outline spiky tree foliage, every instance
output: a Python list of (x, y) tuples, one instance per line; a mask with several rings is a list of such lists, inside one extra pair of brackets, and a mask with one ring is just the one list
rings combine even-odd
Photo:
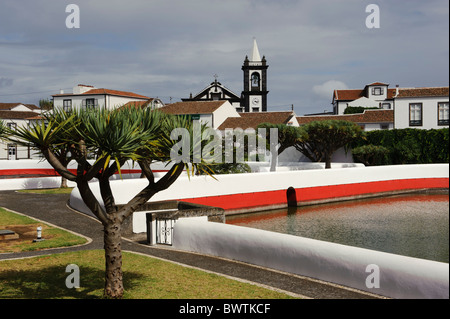
[[(144, 204), (155, 194), (173, 184), (187, 166), (196, 145), (190, 142), (189, 157), (188, 161), (172, 161), (171, 150), (177, 141), (171, 138), (171, 132), (178, 127), (189, 133), (192, 142), (193, 129), (192, 124), (188, 119), (166, 115), (149, 109), (126, 108), (115, 110), (86, 110), (69, 113), (60, 110), (56, 110), (42, 121), (29, 128), (19, 128), (14, 132), (9, 132), (18, 144), (31, 143), (35, 148), (39, 149), (47, 160), (60, 175), (68, 180), (75, 182), (85, 204), (102, 223), (104, 230), (104, 243), (106, 266), (104, 295), (110, 298), (121, 298), (124, 290), (123, 284), (121, 242), (121, 230), (123, 221)], [(143, 174), (148, 179), (148, 184), (126, 204), (120, 207), (116, 205), (109, 178), (116, 173), (121, 173), (121, 167), (129, 160), (136, 162), (142, 170)], [(156, 180), (150, 166), (153, 161), (162, 161), (172, 165), (164, 176)], [(103, 206), (94, 195), (88, 182), (94, 178), (98, 179)], [(202, 161), (190, 164), (198, 170), (208, 170), (208, 164)], [(69, 160), (74, 160), (77, 164), (76, 172), (69, 170), (64, 162)], [(94, 162), (87, 160), (93, 158)]]
[(6, 126), (3, 121), (0, 120), (0, 139), (4, 138), (6, 135)]

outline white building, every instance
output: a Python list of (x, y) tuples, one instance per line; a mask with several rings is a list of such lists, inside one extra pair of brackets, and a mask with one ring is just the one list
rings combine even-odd
[(92, 86), (79, 84), (73, 88), (73, 93), (68, 93), (60, 92), (60, 94), (53, 95), (54, 108), (62, 108), (67, 111), (77, 108), (85, 108), (112, 109), (120, 107), (130, 102), (149, 102), (149, 106), (155, 108), (161, 107), (164, 105), (161, 100), (145, 96), (130, 92), (106, 89), (99, 89)]
[(226, 119), (240, 117), (239, 114), (229, 101), (225, 100), (220, 100), (218, 101), (199, 101), (179, 102), (167, 105), (159, 110), (167, 114), (180, 115), (189, 116), (193, 120), (199, 120), (201, 123), (205, 124), (214, 129), (218, 129)]
[[(13, 103), (0, 103), (0, 121), (3, 121), (7, 127), (14, 130), (20, 127), (28, 127), (32, 121), (40, 119), (41, 109), (35, 105), (31, 104)], [(38, 152), (28, 147), (21, 146), (11, 142), (0, 140), (0, 160), (13, 160), (24, 159), (39, 158)]]
[(423, 88), (399, 89), (394, 100), (394, 118), (395, 128), (407, 128), (405, 127), (428, 129), (436, 129), (444, 127), (449, 127), (449, 87), (442, 87), (440, 88)]
[[(395, 129), (410, 128), (435, 129), (449, 126), (449, 87), (402, 88), (398, 87), (390, 89), (388, 84), (377, 82), (369, 84), (363, 89), (335, 90), (333, 94), (333, 98), (332, 102), (334, 115), (343, 115), (346, 107), (374, 107), (383, 110), (393, 110), (394, 114), (393, 122), (387, 128), (397, 128)], [(381, 123), (386, 128), (386, 123)]]

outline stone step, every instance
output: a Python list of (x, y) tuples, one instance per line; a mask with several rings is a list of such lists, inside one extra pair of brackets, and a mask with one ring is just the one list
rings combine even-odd
[(19, 235), (13, 231), (9, 230), (0, 230), (0, 240), (4, 240), (17, 239), (19, 238)]

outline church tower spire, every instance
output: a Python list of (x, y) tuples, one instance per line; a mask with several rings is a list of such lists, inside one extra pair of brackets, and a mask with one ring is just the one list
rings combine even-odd
[(268, 66), (265, 57), (261, 58), (256, 40), (256, 38), (253, 38), (253, 45), (250, 57), (250, 59), (246, 55), (242, 68), (244, 75), (244, 89), (242, 92), (243, 103), (242, 105), (245, 112), (267, 112), (267, 96), (268, 92), (267, 87), (267, 70)]
[(253, 38), (253, 45), (251, 57), (250, 61), (255, 62), (261, 62), (261, 59), (258, 47), (256, 40), (256, 38)]

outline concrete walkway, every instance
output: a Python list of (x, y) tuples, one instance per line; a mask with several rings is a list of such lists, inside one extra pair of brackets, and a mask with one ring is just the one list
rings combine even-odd
[[(149, 246), (142, 242), (142, 237), (136, 236), (132, 238), (124, 238), (122, 245), (123, 251), (131, 251), (197, 268), (245, 281), (284, 291), (302, 297), (318, 299), (375, 299), (383, 297), (329, 283), (248, 264), (231, 260), (177, 250), (164, 246)], [(103, 227), (96, 219), (75, 211), (67, 207), (68, 195), (52, 195), (19, 193), (15, 191), (1, 191), (0, 196), (0, 206), (76, 233), (89, 239), (88, 243), (80, 246), (31, 252), (0, 254), (0, 260), (5, 259), (28, 257), (66, 252), (70, 251), (81, 250), (103, 249)]]

